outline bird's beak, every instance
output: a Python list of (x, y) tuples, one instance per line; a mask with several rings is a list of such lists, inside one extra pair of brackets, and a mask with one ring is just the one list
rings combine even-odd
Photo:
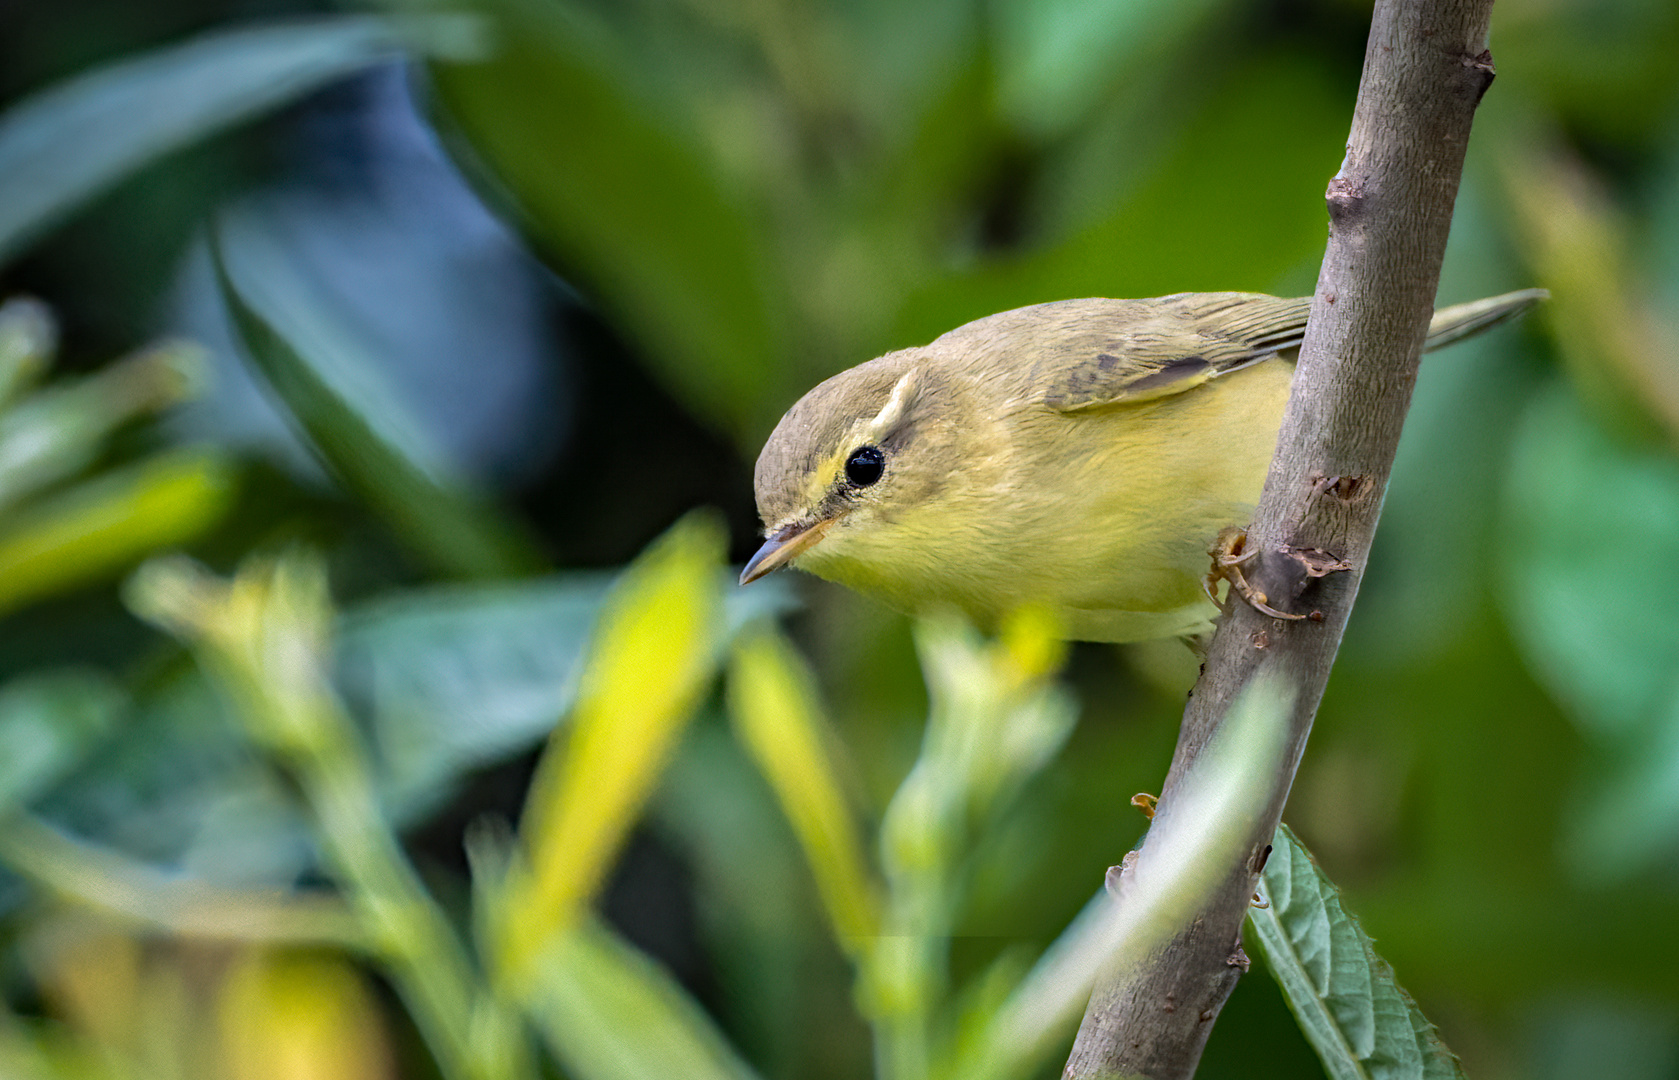
[(833, 522), (829, 519), (806, 525), (797, 523), (784, 526), (769, 537), (744, 567), (740, 580), (740, 585), (746, 585), (789, 563), (797, 556), (819, 541)]

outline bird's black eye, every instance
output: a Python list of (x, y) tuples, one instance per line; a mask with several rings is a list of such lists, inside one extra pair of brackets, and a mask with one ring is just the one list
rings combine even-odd
[(884, 455), (879, 448), (871, 445), (865, 445), (854, 450), (847, 459), (845, 466), (846, 479), (851, 486), (860, 488), (872, 485), (880, 479), (884, 471)]

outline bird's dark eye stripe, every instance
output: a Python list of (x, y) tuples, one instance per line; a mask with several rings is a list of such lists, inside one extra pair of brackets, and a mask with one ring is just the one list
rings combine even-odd
[(883, 452), (877, 446), (865, 445), (854, 450), (847, 459), (845, 466), (846, 481), (852, 486), (860, 488), (869, 486), (877, 482), (883, 476), (885, 459)]

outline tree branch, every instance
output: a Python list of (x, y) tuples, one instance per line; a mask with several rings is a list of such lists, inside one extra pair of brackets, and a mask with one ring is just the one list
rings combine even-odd
[[(1160, 1080), (1191, 1077), (1218, 1013), (1248, 964), (1239, 944), (1242, 922), (1301, 755), (1364, 570), (1409, 401), (1428, 324), (1474, 111), (1494, 75), (1486, 40), (1492, 0), (1377, 0), (1346, 158), (1327, 190), (1331, 234), (1275, 456), (1245, 546), (1244, 576), (1274, 607), (1313, 617), (1284, 622), (1235, 599), (1213, 638), (1202, 677), (1191, 696), (1161, 801), (1168, 805), (1239, 691), (1263, 668), (1279, 673), (1298, 690), (1284, 760), (1247, 851), (1195, 918), (1154, 962), (1096, 988), (1063, 1075), (1076, 1079), (1140, 1075)], [(1130, 873), (1147, 874), (1150, 854), (1147, 841)]]

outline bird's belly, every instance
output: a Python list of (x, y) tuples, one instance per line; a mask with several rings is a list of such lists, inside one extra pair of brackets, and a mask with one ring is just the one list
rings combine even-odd
[[(1126, 642), (1181, 635), (1203, 629), (1217, 612), (1202, 587), (1210, 562), (1207, 547), (1223, 526), (1247, 522), (1251, 505), (1230, 501), (1216, 509), (1198, 505), (1196, 514), (1163, 513), (1141, 522), (1132, 515), (1112, 513), (1100, 499), (1081, 506), (1075, 503), (1038, 544), (1015, 552), (982, 579), (997, 586), (964, 605), (977, 612), (1001, 613), (1031, 604), (1053, 611), (1068, 637), (1080, 640)], [(1019, 535), (1034, 535), (1028, 526)]]
[(1039, 421), (1033, 444), (1054, 448), (1051, 462), (1031, 462), (1023, 471), (1051, 482), (1014, 485), (1024, 494), (991, 518), (991, 533), (1022, 541), (982, 578), (1008, 584), (996, 600), (1004, 608), (1032, 602), (1050, 607), (1063, 620), (1069, 636), (1085, 640), (1136, 641), (1202, 630), (1216, 612), (1202, 585), (1210, 564), (1209, 547), (1224, 527), (1247, 524), (1263, 484), (1292, 375), (1289, 364), (1267, 363), (1224, 377), (1184, 395), (1099, 416), (1047, 417)]

